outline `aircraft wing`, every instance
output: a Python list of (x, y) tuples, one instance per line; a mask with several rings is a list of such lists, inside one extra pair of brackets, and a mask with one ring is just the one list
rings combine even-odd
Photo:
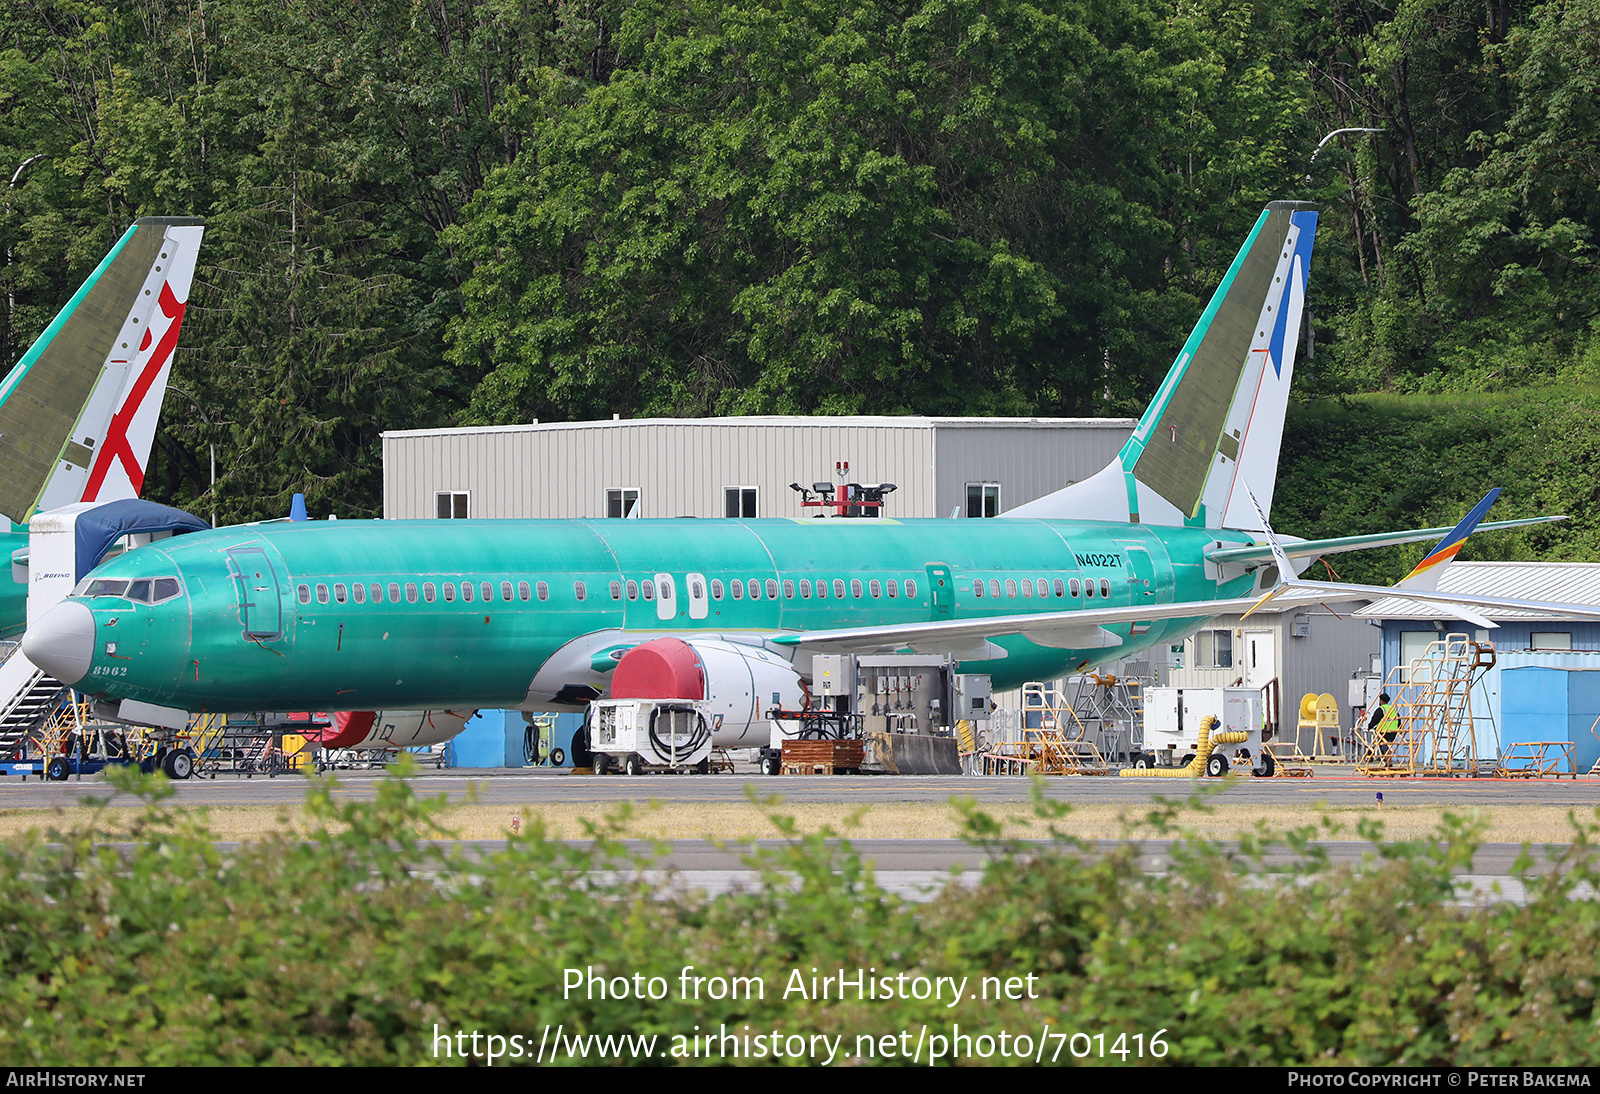
[[(1436, 539), (1452, 531), (1450, 526), (1313, 540), (1279, 540), (1284, 552), (1290, 558), (1312, 557)], [(1220, 564), (1246, 565), (1272, 560), (1272, 546), (1265, 544), (1219, 548), (1206, 551), (1205, 556), (1208, 561)], [(1565, 520), (1565, 514), (1477, 524), (1476, 531), (1492, 531)]]
[(1441, 613), (1485, 627), (1498, 626), (1473, 609), (1500, 608), (1533, 612), (1556, 617), (1600, 620), (1600, 606), (1518, 600), (1380, 586), (1296, 581), (1282, 584), (1266, 596), (1001, 616), (802, 632), (770, 637), (774, 644), (821, 653), (877, 653), (908, 649), (921, 653), (947, 653), (959, 658), (977, 660), (1003, 656), (1003, 651), (988, 640), (1017, 634), (1045, 647), (1069, 649), (1091, 649), (1120, 645), (1123, 638), (1104, 628), (1111, 624), (1145, 622), (1161, 619), (1209, 619), (1233, 613), (1248, 613), (1269, 603), (1275, 610), (1313, 605), (1401, 597), (1442, 606)]

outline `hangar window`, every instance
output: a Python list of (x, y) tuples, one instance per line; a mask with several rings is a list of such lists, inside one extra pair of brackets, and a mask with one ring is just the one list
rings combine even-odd
[(584, 581), (574, 581), (574, 594), (576, 599), (580, 602), (586, 600), (586, 587)]
[[(308, 584), (299, 584), (297, 588), (297, 598), (300, 604), (309, 604), (311, 599), (310, 588)], [(125, 585), (114, 594), (96, 591), (96, 587), (92, 586), (87, 595), (93, 596), (98, 595), (121, 595), (125, 590)], [(112, 584), (107, 581), (106, 585)]]
[(500, 583), (501, 599), (506, 602), (510, 602), (513, 598), (512, 585), (510, 581), (503, 581)]
[(767, 579), (765, 582), (766, 594), (768, 599), (777, 599), (778, 595), (778, 583), (776, 579)]
[[(390, 602), (395, 603), (401, 602), (400, 584), (391, 582), (388, 586), (388, 598)], [(409, 599), (415, 601), (415, 585), (409, 587), (411, 588)]]
[(1571, 632), (1530, 632), (1529, 648), (1533, 650), (1572, 650), (1572, 637)]
[(425, 582), (423, 585), (423, 597), (426, 603), (431, 603), (435, 602), (437, 595), (435, 585), (431, 582)]
[(443, 599), (447, 602), (453, 602), (456, 594), (456, 589), (454, 583), (450, 582), (445, 582), (442, 586)]
[(606, 492), (606, 517), (611, 518), (635, 518), (640, 516), (640, 491), (635, 488), (608, 488)]
[(355, 603), (360, 604), (365, 602), (366, 598), (366, 589), (364, 585), (359, 583), (352, 586), (353, 599)]
[(626, 581), (626, 593), (627, 597), (630, 601), (638, 599), (639, 591), (639, 583), (633, 580)]
[(908, 598), (915, 598), (918, 592), (916, 582), (912, 579), (907, 578), (905, 584), (905, 593)]
[(757, 488), (753, 487), (730, 486), (725, 488), (725, 518), (755, 518), (757, 514)]
[(1200, 669), (1232, 668), (1234, 664), (1233, 655), (1233, 632), (1227, 628), (1215, 630), (1203, 630), (1196, 633), (1193, 639), (1194, 651), (1193, 665)]
[(549, 598), (549, 593), (548, 584), (543, 581), (538, 581), (536, 585), (537, 596), (540, 601), (547, 601)]
[(785, 599), (794, 599), (796, 595), (794, 580), (786, 579), (783, 584), (783, 590)]
[(528, 582), (523, 581), (518, 583), (518, 594), (521, 601), (528, 601), (530, 598), (530, 587)]
[[(610, 586), (611, 599), (619, 601), (622, 597), (622, 585), (620, 581), (611, 581)], [(510, 599), (508, 595), (504, 599)]]
[(1000, 484), (991, 482), (970, 482), (966, 484), (967, 502), (966, 515), (971, 518), (997, 517), (1000, 510)]
[(858, 579), (851, 579), (850, 586), (851, 596), (859, 600), (863, 594), (863, 587), (862, 582)]
[(761, 596), (761, 582), (757, 579), (749, 579), (747, 583), (747, 591), (750, 599), (755, 600), (759, 600)]
[(348, 593), (347, 588), (343, 583), (336, 583), (333, 587), (334, 600), (338, 603), (342, 604), (347, 602), (347, 597)]
[(834, 579), (833, 584), (833, 595), (837, 598), (843, 599), (845, 595), (845, 582), (841, 579)]
[(461, 582), (461, 593), (463, 601), (467, 602), (471, 602), (474, 598), (472, 582)]
[(898, 582), (894, 579), (887, 580), (887, 590), (889, 598), (896, 598), (898, 595)]
[(482, 582), (480, 586), (481, 599), (485, 602), (492, 602), (494, 599), (494, 587), (492, 582)]
[(655, 597), (655, 585), (653, 580), (646, 580), (642, 582), (643, 597), (647, 601), (653, 601)]
[(327, 585), (319, 582), (316, 586), (316, 599), (319, 604), (327, 604), (329, 600), (329, 590)]
[(436, 492), (436, 514), (439, 519), (466, 519), (469, 515), (469, 492)]
[(881, 582), (875, 579), (870, 581), (869, 586), (870, 596), (875, 599), (880, 598), (881, 594)]
[(406, 583), (405, 588), (405, 595), (407, 603), (413, 603), (417, 602), (418, 596), (417, 584), (413, 583)]

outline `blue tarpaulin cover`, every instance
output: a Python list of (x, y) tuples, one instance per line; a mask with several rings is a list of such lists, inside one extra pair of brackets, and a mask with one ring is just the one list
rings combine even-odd
[(79, 580), (93, 569), (116, 540), (126, 535), (167, 531), (183, 533), (210, 529), (209, 523), (182, 510), (138, 499), (111, 502), (79, 514), (75, 524), (75, 580)]

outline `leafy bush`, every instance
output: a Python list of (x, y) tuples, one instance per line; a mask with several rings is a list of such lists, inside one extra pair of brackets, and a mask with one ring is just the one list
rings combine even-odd
[[(403, 778), (384, 779), (371, 802), (341, 802), (324, 781), (307, 792), (315, 836), (218, 847), (200, 817), (169, 808), (161, 779), (128, 781), (148, 802), (130, 833), (111, 833), (99, 811), (76, 829), (32, 836), (0, 848), (0, 1062), (10, 1065), (462, 1062), (454, 1032), (519, 1036), (526, 1063), (543, 1036), (654, 1035), (653, 1058), (689, 1051), (693, 1034), (794, 1037), (834, 1039), (848, 1062), (899, 1062), (899, 1049), (953, 1034), (1022, 1037), (1063, 1063), (1589, 1064), (1595, 1061), (1600, 905), (1573, 892), (1598, 880), (1592, 845), (1600, 825), (1577, 822), (1559, 873), (1526, 874), (1527, 903), (1458, 908), (1451, 873), (1469, 862), (1477, 841), (1471, 824), (1454, 820), (1431, 841), (1384, 845), (1376, 825), (1362, 830), (1372, 854), (1357, 872), (1330, 866), (1306, 829), (1276, 843), (1297, 854), (1285, 874), (1266, 870), (1267, 838), (1246, 832), (1235, 850), (1177, 836), (1166, 875), (1147, 876), (1132, 845), (1101, 852), (1060, 836), (1046, 844), (1006, 842), (995, 820), (966, 803), (966, 826), (990, 857), (976, 886), (951, 885), (932, 904), (909, 905), (885, 893), (848, 843), (793, 834), (781, 850), (753, 856), (760, 884), (713, 900), (661, 886), (605, 825), (582, 847), (549, 841), (536, 823), (487, 854), (436, 842), (438, 801), (416, 798)], [(890, 999), (784, 999), (786, 985), (861, 968), (875, 976), (955, 976), (976, 996), (982, 977), (1031, 978), (1036, 998)], [(763, 998), (682, 998), (690, 976), (762, 978)], [(562, 997), (572, 969), (631, 980), (627, 998)], [(637, 1053), (589, 1044), (587, 1062), (627, 1062)], [(635, 998), (633, 975), (660, 978), (664, 998)], [(1067, 807), (1040, 798), (1035, 808), (1052, 821)], [(879, 1038), (908, 1032), (889, 1060)], [(871, 1036), (874, 1054), (857, 1061), (858, 1036)], [(1163, 805), (1157, 818), (1173, 824), (1180, 810)]]

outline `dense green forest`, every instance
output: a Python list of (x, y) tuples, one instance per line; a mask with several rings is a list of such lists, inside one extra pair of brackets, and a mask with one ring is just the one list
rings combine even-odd
[(1315, 198), (1324, 208), (1277, 522), (1304, 535), (1451, 520), (1489, 484), (1509, 487), (1500, 515), (1567, 510), (1575, 521), (1493, 544), (1516, 556), (1595, 558), (1600, 522), (1589, 465), (1599, 456), (1596, 226), (1600, 200), (1600, 2), (1328, 1), (994, 0), (589, 0), (132, 0), (0, 0), (0, 168), (6, 175), (3, 355), (13, 361), (135, 215), (204, 215), (209, 226), (148, 492), (171, 503), (208, 510), (206, 445), (217, 445), (221, 519), (280, 515), (300, 489), (316, 514), (377, 515), (381, 430), (459, 424), (713, 413), (1129, 414), (1141, 409), (1264, 201)]

